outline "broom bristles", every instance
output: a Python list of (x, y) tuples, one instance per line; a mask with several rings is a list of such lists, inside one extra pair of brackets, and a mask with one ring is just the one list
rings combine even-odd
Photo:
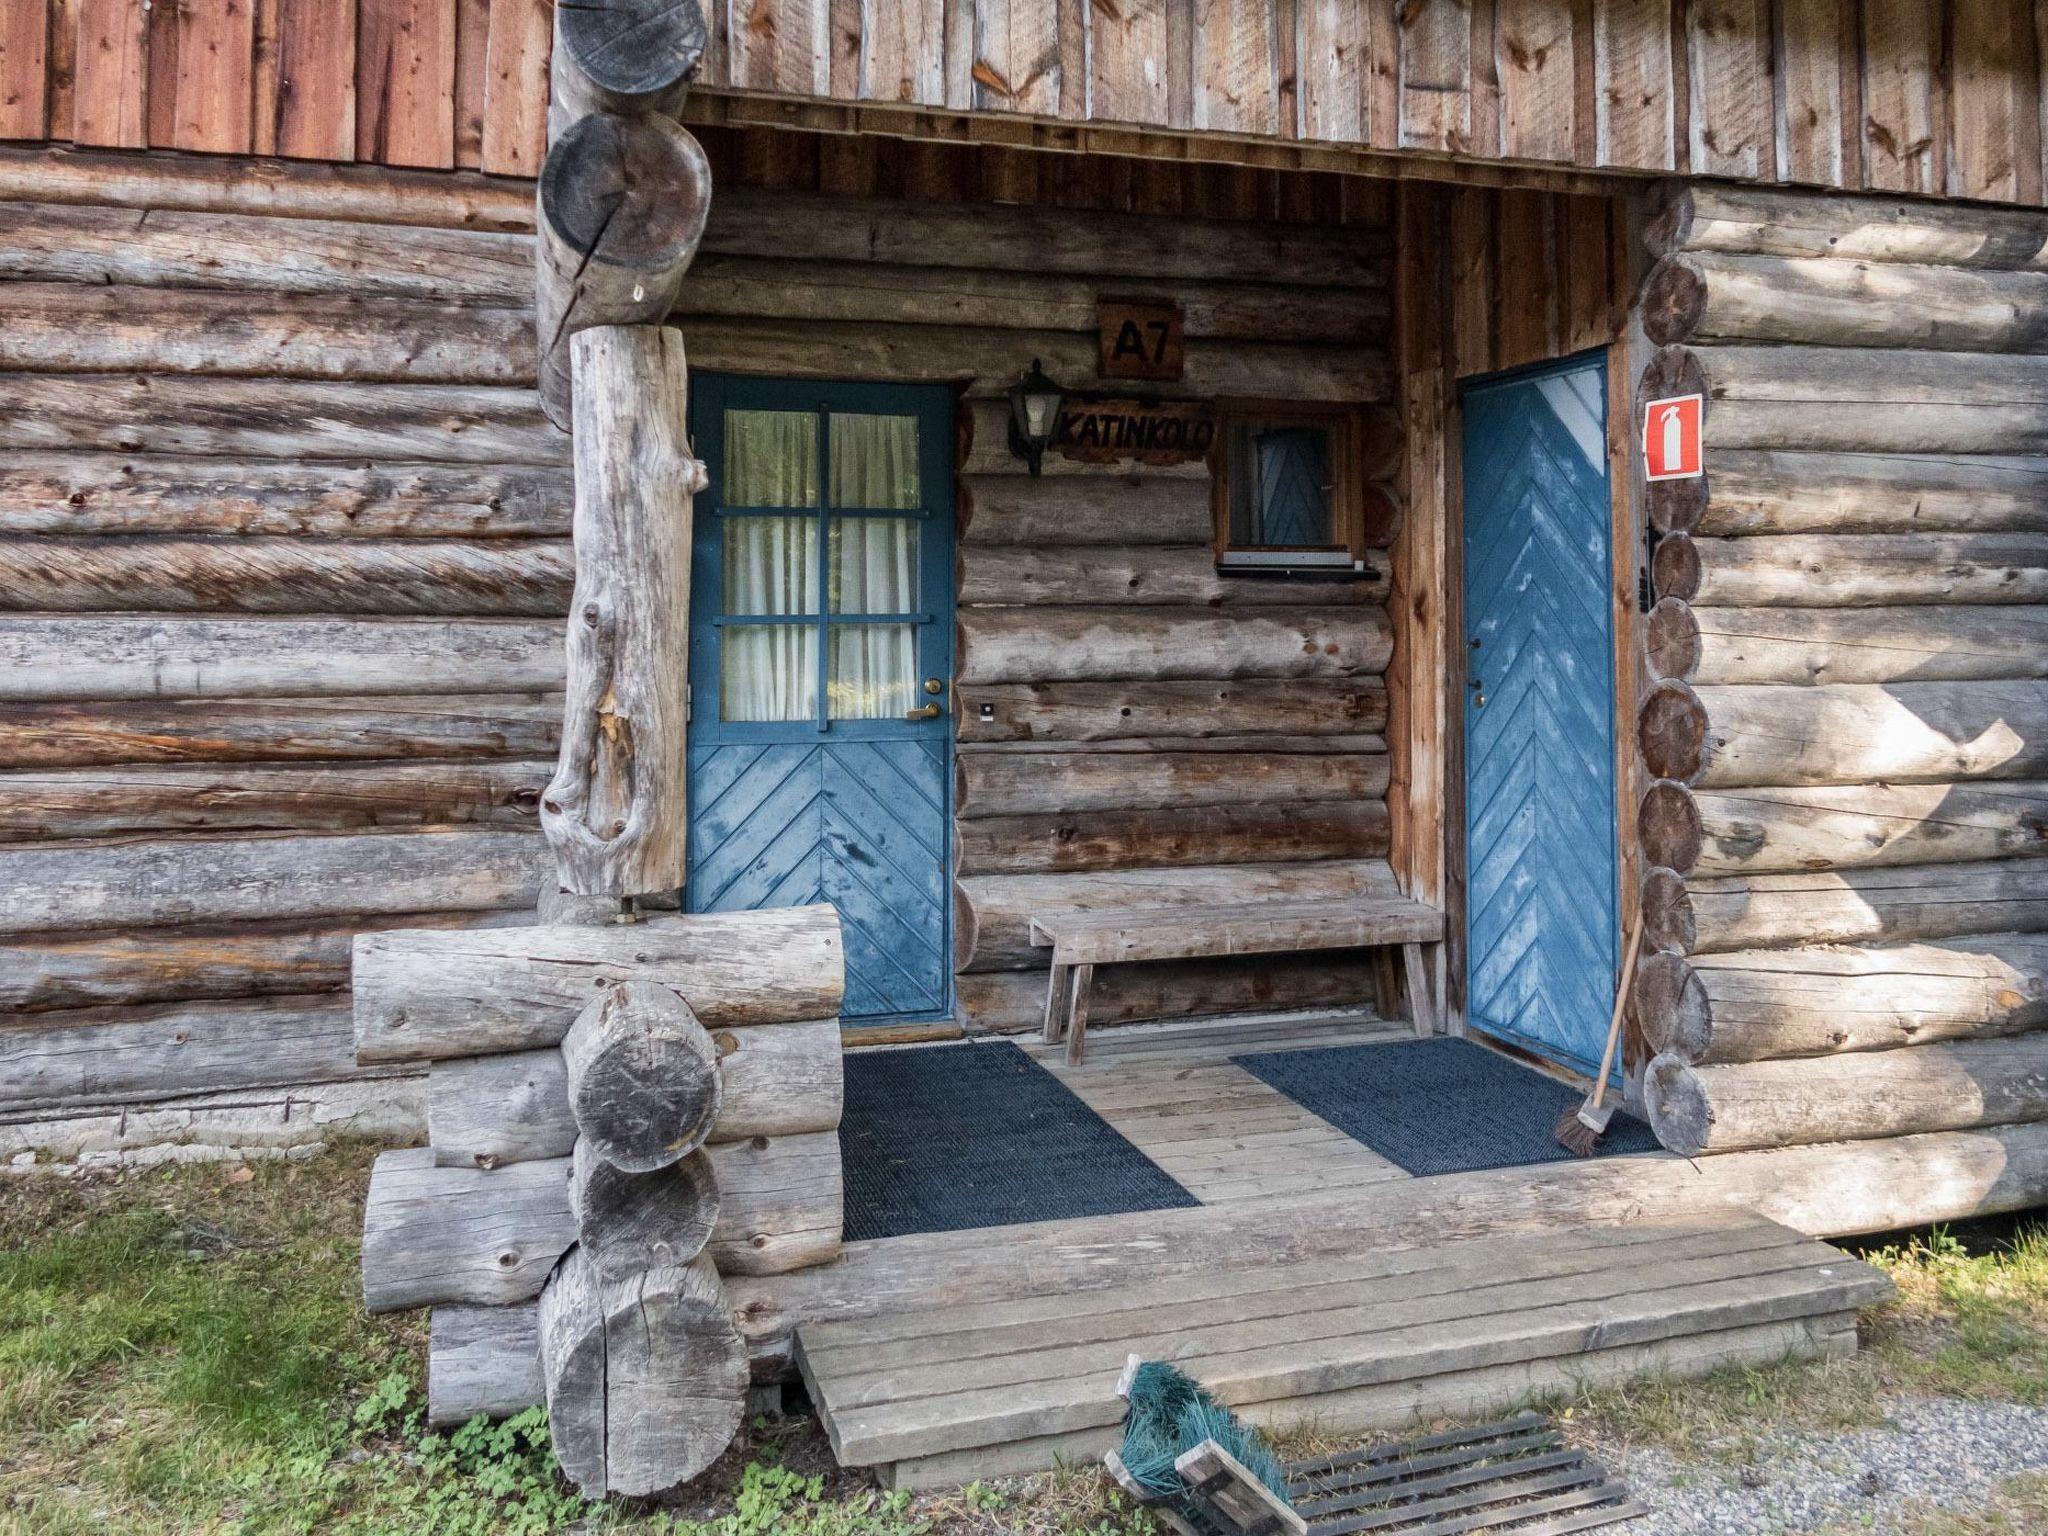
[(1592, 1157), (1597, 1151), (1605, 1131), (1588, 1122), (1579, 1108), (1572, 1108), (1560, 1119), (1554, 1130), (1554, 1138), (1565, 1150), (1578, 1157)]
[(1175, 1465), (1181, 1455), (1206, 1440), (1214, 1440), (1252, 1472), (1282, 1501), (1288, 1498), (1285, 1470), (1258, 1430), (1246, 1425), (1196, 1381), (1166, 1362), (1145, 1361), (1129, 1372), (1124, 1444), (1120, 1456), (1127, 1473), (1146, 1489), (1161, 1495), (1177, 1495), (1185, 1491)]

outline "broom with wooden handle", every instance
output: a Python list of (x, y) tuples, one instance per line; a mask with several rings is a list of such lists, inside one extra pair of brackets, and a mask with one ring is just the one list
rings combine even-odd
[(1611, 1122), (1615, 1106), (1604, 1102), (1643, 930), (1643, 913), (1638, 909), (1617, 986), (1614, 1005), (1600, 1067), (1591, 1094), (1582, 1105), (1562, 1116), (1553, 1133), (1558, 1143), (1575, 1156), (1588, 1157), (1594, 1155)]

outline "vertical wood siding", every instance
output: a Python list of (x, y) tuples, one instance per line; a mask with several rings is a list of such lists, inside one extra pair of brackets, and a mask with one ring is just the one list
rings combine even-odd
[[(1598, 0), (1086, 0), (703, 0), (711, 29), (701, 80), (706, 99), (729, 92), (934, 109), (1585, 169), (1622, 169), (2040, 204), (2043, 194), (2042, 10), (2020, 0)], [(157, 0), (24, 0), (0, 13), (0, 139), (233, 152), (532, 175), (542, 157), (552, 0)], [(951, 119), (939, 131), (996, 138), (1002, 128)], [(1260, 149), (1211, 145), (1205, 155), (1256, 160)]]

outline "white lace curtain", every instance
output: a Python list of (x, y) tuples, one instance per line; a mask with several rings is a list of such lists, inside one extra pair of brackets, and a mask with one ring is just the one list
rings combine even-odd
[[(729, 615), (792, 616), (792, 624), (726, 626), (723, 635), (722, 714), (732, 721), (794, 721), (815, 718), (817, 703), (818, 520), (815, 516), (766, 514), (726, 517), (724, 553), (725, 610)], [(817, 505), (817, 417), (807, 412), (728, 411), (726, 420), (724, 505), (733, 511), (747, 506), (801, 508)], [(831, 519), (829, 611), (847, 614), (908, 613), (917, 607), (918, 523), (914, 518), (856, 516)], [(900, 718), (919, 702), (915, 624), (830, 624), (830, 714), (834, 719)], [(915, 509), (919, 504), (916, 418), (835, 413), (831, 420), (831, 505), (845, 508)]]

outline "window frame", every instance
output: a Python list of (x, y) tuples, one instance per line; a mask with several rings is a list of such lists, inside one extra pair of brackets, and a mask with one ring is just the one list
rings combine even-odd
[[(1306, 556), (1299, 564), (1304, 568), (1331, 569), (1340, 553), (1346, 565), (1364, 557), (1363, 433), (1364, 413), (1359, 406), (1341, 402), (1292, 401), (1233, 397), (1214, 401), (1215, 437), (1207, 460), (1211, 478), (1212, 544), (1217, 569), (1233, 573), (1280, 573), (1289, 567), (1269, 557), (1291, 554)], [(1329, 431), (1333, 482), (1330, 507), (1332, 543), (1317, 546), (1234, 544), (1230, 540), (1232, 475), (1231, 444), (1237, 429), (1248, 426), (1268, 428), (1315, 428)], [(1233, 555), (1267, 557), (1256, 563), (1231, 563)]]

